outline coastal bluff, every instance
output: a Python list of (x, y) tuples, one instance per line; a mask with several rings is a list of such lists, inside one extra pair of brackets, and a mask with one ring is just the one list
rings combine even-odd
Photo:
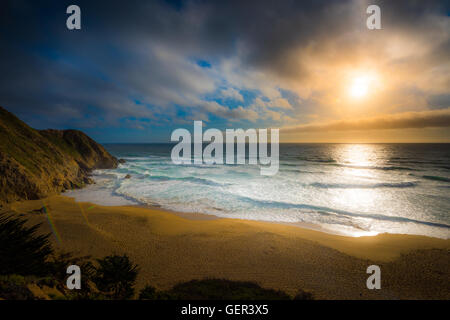
[(77, 130), (37, 130), (30, 127), (11, 113), (0, 106), (0, 203), (24, 200), (35, 200), (70, 189), (80, 188), (93, 181), (88, 177), (93, 169), (109, 169), (118, 167), (118, 160), (106, 151), (104, 147), (99, 144), (82, 132)]

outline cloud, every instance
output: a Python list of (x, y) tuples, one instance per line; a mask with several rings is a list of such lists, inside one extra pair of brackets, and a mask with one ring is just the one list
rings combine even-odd
[(243, 102), (244, 100), (243, 96), (235, 89), (230, 87), (230, 88), (225, 89), (221, 90), (221, 94), (223, 97), (239, 101)]
[(302, 125), (282, 128), (281, 131), (285, 133), (313, 132), (322, 131), (340, 131), (363, 130), (397, 129), (416, 128), (439, 127), (450, 127), (450, 107), (449, 109), (418, 112), (409, 112), (397, 114), (393, 114), (374, 117), (351, 120), (342, 120), (319, 123), (304, 124)]
[[(231, 120), (244, 120), (255, 121), (258, 117), (258, 113), (253, 110), (244, 108), (240, 106), (236, 108), (230, 109), (221, 105), (216, 102), (212, 101), (202, 102), (204, 101), (199, 101), (199, 106), (203, 111), (212, 113), (220, 117), (225, 118)], [(198, 118), (200, 119), (202, 118), (204, 119), (205, 117)]]
[[(82, 11), (82, 30), (69, 32), (65, 27), (65, 1), (23, 1), (5, 0), (0, 13), (0, 36), (2, 43), (0, 54), (0, 103), (40, 127), (54, 125), (125, 126), (138, 128), (193, 119), (221, 118), (268, 124), (286, 124), (313, 114), (319, 119), (340, 116), (344, 107), (336, 103), (345, 89), (346, 71), (360, 68), (373, 69), (385, 76), (384, 84), (389, 90), (380, 91), (380, 98), (375, 97), (349, 116), (448, 107), (450, 23), (448, 3), (443, 1), (369, 1), (382, 7), (382, 31), (368, 31), (365, 26), (367, 1), (346, 0), (332, 2), (323, 0), (299, 1), (281, 0), (237, 1), (179, 1), (176, 5), (163, 1), (76, 1)], [(242, 96), (244, 91), (256, 92), (252, 102)], [(231, 103), (225, 99), (222, 104), (209, 102), (224, 97), (235, 101)], [(279, 92), (291, 92), (297, 99), (288, 99)], [(205, 68), (198, 61), (207, 61), (211, 67)]]
[[(0, 103), (37, 127), (74, 125), (82, 127), (111, 126), (124, 125), (131, 128), (143, 128), (134, 124), (143, 121), (129, 118), (144, 118), (150, 121), (150, 125), (176, 118), (178, 109), (207, 118), (208, 114), (200, 113), (217, 111), (217, 116), (247, 116), (239, 109), (233, 111), (225, 106), (212, 109), (204, 108), (202, 98), (207, 94), (216, 91), (218, 85), (210, 70), (201, 67), (191, 56), (201, 52), (202, 41), (195, 41), (198, 31), (187, 27), (199, 12), (185, 11), (181, 14), (173, 7), (158, 1), (142, 3), (131, 1), (125, 5), (118, 1), (99, 3), (80, 1), (79, 5), (82, 11), (82, 29), (77, 32), (68, 31), (62, 23), (66, 15), (64, 4), (55, 2), (7, 1), (4, 8), (0, 13), (0, 36), (3, 40), (0, 55), (2, 74), (0, 81)], [(185, 36), (190, 38), (197, 47), (184, 41)], [(49, 23), (41, 24), (44, 20)]]
[(428, 100), (429, 106), (432, 109), (442, 109), (449, 108), (450, 106), (450, 94), (446, 93), (448, 94), (431, 95)]
[(254, 100), (254, 106), (258, 108), (265, 108), (286, 109), (292, 109), (292, 107), (287, 99), (281, 98), (274, 98), (270, 100), (266, 101), (263, 100), (259, 97)]

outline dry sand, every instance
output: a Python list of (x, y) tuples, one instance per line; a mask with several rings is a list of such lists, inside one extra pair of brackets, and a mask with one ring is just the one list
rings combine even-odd
[[(202, 215), (180, 215), (158, 209), (134, 207), (105, 207), (87, 203), (77, 203), (71, 198), (63, 196), (55, 196), (42, 200), (20, 202), (12, 204), (11, 209), (29, 218), (31, 223), (42, 222), (41, 232), (52, 232), (48, 218), (53, 224), (60, 241), (54, 233), (51, 238), (56, 248), (97, 258), (115, 253), (119, 254), (126, 253), (140, 268), (137, 287), (141, 288), (147, 283), (162, 289), (166, 289), (181, 281), (211, 277), (256, 281), (263, 287), (280, 289), (293, 295), (299, 287), (310, 292), (320, 299), (450, 299), (450, 240), (445, 240), (420, 236), (383, 234), (377, 236), (356, 238), (329, 234), (289, 225), (232, 219), (216, 219)], [(366, 289), (367, 267), (373, 263), (381, 267), (381, 290), (370, 290)], [(47, 205), (49, 214), (30, 213), (34, 209), (38, 209)]]

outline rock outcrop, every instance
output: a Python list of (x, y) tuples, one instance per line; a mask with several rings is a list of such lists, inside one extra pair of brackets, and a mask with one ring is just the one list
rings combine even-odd
[(10, 202), (20, 200), (37, 199), (69, 189), (79, 188), (92, 181), (88, 176), (93, 169), (102, 169), (117, 168), (118, 160), (107, 152), (104, 147), (99, 144), (82, 132), (77, 130), (35, 130), (27, 125), (11, 113), (0, 107), (0, 202)]

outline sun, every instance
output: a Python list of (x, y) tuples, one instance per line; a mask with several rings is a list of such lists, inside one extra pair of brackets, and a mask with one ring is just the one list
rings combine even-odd
[(353, 79), (349, 91), (350, 96), (356, 99), (362, 98), (368, 94), (371, 82), (371, 78), (368, 76), (361, 76)]

